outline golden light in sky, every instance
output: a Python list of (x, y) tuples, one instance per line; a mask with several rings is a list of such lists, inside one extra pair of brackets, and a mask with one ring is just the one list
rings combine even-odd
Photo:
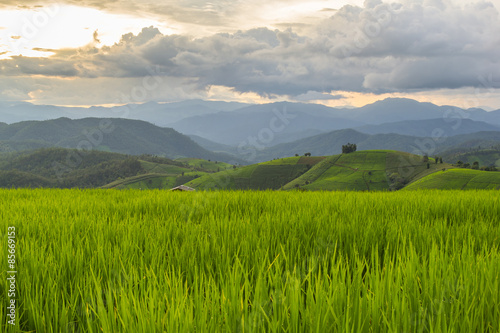
[(122, 35), (130, 32), (136, 34), (144, 27), (153, 26), (160, 28), (163, 34), (169, 34), (173, 31), (155, 20), (120, 14), (113, 14), (95, 9), (66, 5), (53, 5), (34, 9), (0, 10), (0, 56), (0, 60), (12, 56), (21, 55), (29, 57), (49, 56), (51, 52), (45, 52), (35, 49), (51, 49), (78, 48), (95, 42), (96, 46), (111, 45), (119, 41)]
[[(500, 10), (498, 0), (262, 0), (246, 1), (216, 0), (209, 2), (194, 0), (80, 0), (76, 6), (74, 0), (47, 0), (41, 5), (35, 5), (37, 0), (5, 0), (0, 3), (0, 101), (20, 101), (61, 105), (102, 105), (111, 104), (149, 73), (146, 68), (158, 68), (166, 86), (147, 97), (160, 102), (193, 98), (233, 100), (261, 103), (283, 100), (320, 103), (331, 106), (359, 106), (387, 97), (407, 97), (442, 104), (470, 104), (461, 101), (474, 100), (473, 106), (500, 108), (500, 75), (498, 64), (500, 52)], [(74, 96), (73, 91), (86, 92), (81, 96)], [(128, 36), (118, 45), (123, 35)]]

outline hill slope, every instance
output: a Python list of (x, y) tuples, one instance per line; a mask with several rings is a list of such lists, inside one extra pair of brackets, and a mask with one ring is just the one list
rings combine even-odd
[(353, 153), (330, 156), (303, 175), (285, 185), (284, 189), (300, 188), (310, 190), (360, 190), (364, 191), (393, 190), (401, 189), (407, 184), (419, 178), (443, 168), (451, 167), (445, 164), (435, 164), (433, 158), (426, 163), (421, 156), (396, 151), (384, 150), (372, 150), (370, 151), (358, 151)]
[(450, 151), (442, 153), (443, 158), (450, 162), (455, 163), (458, 161), (462, 161), (464, 163), (468, 163), (472, 165), (476, 161), (480, 164), (478, 165), (486, 167), (493, 166), (500, 168), (500, 145), (485, 149), (473, 149), (467, 152), (463, 152), (463, 150), (458, 150), (458, 152)]
[(429, 189), (452, 189), (457, 190), (494, 189), (500, 190), (500, 172), (492, 172), (464, 169), (453, 169), (443, 172), (437, 172), (427, 176), (409, 185), (405, 188), (406, 190)]
[(251, 189), (255, 190), (278, 189), (309, 170), (314, 165), (324, 159), (323, 157), (291, 157), (285, 158), (224, 171), (209, 175), (204, 176), (189, 182), (185, 185), (198, 189), (208, 190), (211, 189)]
[(345, 129), (322, 134), (288, 143), (280, 144), (269, 148), (261, 149), (257, 149), (251, 146), (245, 146), (240, 149), (240, 156), (245, 159), (251, 161), (258, 162), (276, 158), (288, 157), (297, 154), (301, 155), (307, 152), (322, 156), (340, 154), (343, 145), (349, 142), (357, 144), (358, 150), (375, 150), (380, 149), (384, 150), (389, 149), (422, 155), (426, 152), (430, 157), (450, 150), (462, 152), (468, 151), (472, 148), (494, 146), (500, 144), (500, 131), (489, 131), (458, 135), (450, 137), (432, 138), (419, 137), (396, 134), (378, 134), (372, 135), (364, 133), (351, 129)]
[(348, 142), (357, 144), (358, 150), (389, 149), (410, 152), (417, 150), (415, 142), (420, 138), (395, 134), (384, 134), (370, 135), (351, 129), (345, 129), (322, 134), (288, 143), (281, 144), (262, 150), (257, 150), (252, 147), (245, 147), (242, 151), (242, 157), (252, 162), (252, 158), (256, 161), (268, 160), (274, 158), (278, 158), (290, 156), (297, 154), (301, 155), (308, 152), (316, 156), (323, 156), (340, 154), (342, 150), (342, 146)]
[(210, 162), (205, 160), (203, 164), (197, 158), (192, 161), (177, 161), (150, 155), (132, 156), (114, 153), (95, 151), (82, 151), (57, 148), (51, 148), (28, 152), (0, 154), (0, 187), (9, 188), (28, 188), (39, 187), (62, 188), (93, 188), (97, 187), (116, 188), (171, 188), (216, 170), (231, 167), (223, 162)]
[(93, 151), (84, 152), (57, 148), (52, 148), (31, 152), (13, 153), (0, 155), (0, 187), (9, 188), (41, 187), (62, 188), (91, 188), (98, 187), (117, 179), (136, 175), (145, 171), (137, 159), (129, 156), (112, 153)]
[(55, 120), (43, 121), (33, 121), (17, 123), (0, 128), (0, 140), (5, 151), (16, 150), (12, 147), (28, 145), (28, 143), (55, 147), (93, 149), (132, 155), (149, 154), (164, 156), (172, 158), (185, 157), (193, 157), (237, 163), (244, 163), (228, 154), (214, 153), (203, 148), (188, 137), (170, 128), (162, 128), (143, 121), (123, 119), (109, 119), (89, 118), (74, 120), (67, 118), (60, 118)]
[(189, 182), (185, 185), (199, 189), (282, 189), (286, 190), (299, 188), (309, 190), (396, 190), (415, 180), (442, 169), (452, 167), (446, 164), (436, 164), (432, 158), (426, 163), (421, 156), (401, 152), (379, 150), (381, 151), (360, 151), (353, 153), (322, 157), (292, 157), (279, 159), (204, 176)]

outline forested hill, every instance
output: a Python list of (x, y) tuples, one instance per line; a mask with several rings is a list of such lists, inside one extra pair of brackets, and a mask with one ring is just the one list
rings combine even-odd
[[(217, 171), (212, 165), (218, 162), (207, 162), (194, 165), (188, 161), (177, 161), (161, 157), (149, 155), (134, 156), (108, 152), (73, 150), (58, 148), (49, 148), (28, 152), (0, 153), (0, 187), (5, 188), (93, 188), (100, 187), (119, 180), (139, 176), (146, 177), (159, 176), (165, 178), (169, 178), (171, 186), (186, 182), (204, 174)], [(217, 165), (224, 169), (231, 166), (220, 161)]]
[(243, 162), (228, 154), (211, 152), (201, 147), (190, 138), (170, 128), (162, 128), (146, 122), (137, 120), (121, 119), (89, 118), (74, 120), (67, 118), (60, 118), (55, 120), (41, 121), (27, 121), (8, 125), (0, 124), (0, 151), (6, 152), (47, 147), (58, 147), (75, 149), (99, 150), (132, 155), (149, 154), (163, 156), (171, 158), (192, 157), (222, 161), (232, 163)]

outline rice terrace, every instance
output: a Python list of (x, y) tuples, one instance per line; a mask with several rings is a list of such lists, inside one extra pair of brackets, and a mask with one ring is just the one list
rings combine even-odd
[[(315, 156), (309, 153), (246, 165), (184, 157), (174, 159), (151, 155), (126, 155), (114, 152), (48, 148), (1, 153), (0, 165), (1, 228), (5, 242), (2, 268), (2, 331), (8, 332), (500, 332), (500, 174), (493, 165), (482, 166), (477, 163), (448, 163), (439, 156), (430, 157), (392, 150), (356, 150), (356, 145), (344, 145), (342, 154)], [(82, 156), (80, 162), (57, 178), (53, 168), (68, 163), (68, 157)]]
[[(0, 190), (2, 230), (15, 226), (17, 255), (17, 319), (21, 331), (52, 332), (335, 332), (498, 332), (500, 328), (499, 280), (500, 268), (499, 238), (500, 192), (479, 190), (465, 191), (428, 190), (385, 192), (226, 191), (185, 193), (156, 190), (20, 190)], [(3, 330), (13, 332), (4, 319)], [(8, 280), (3, 279), (3, 289), (9, 289)], [(8, 309), (2, 308), (2, 317), (6, 318)]]

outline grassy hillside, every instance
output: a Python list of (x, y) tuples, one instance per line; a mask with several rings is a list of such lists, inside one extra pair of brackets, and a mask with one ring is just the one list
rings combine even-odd
[(52, 148), (31, 152), (0, 154), (0, 187), (9, 188), (13, 187), (90, 188), (99, 187), (121, 189), (168, 189), (183, 184), (202, 190), (229, 189), (243, 189), (264, 190), (268, 189), (342, 190), (370, 191), (397, 190), (409, 185), (425, 188), (496, 188), (500, 183), (498, 179), (500, 172), (485, 172), (460, 169), (449, 173), (443, 171), (454, 167), (448, 164), (436, 164), (432, 157), (425, 163), (423, 157), (401, 152), (384, 150), (366, 151), (322, 157), (288, 157), (243, 167), (236, 167), (227, 163), (189, 158), (174, 160), (150, 155), (132, 156), (114, 153), (94, 151), (82, 151)]
[(95, 151), (83, 151), (55, 148), (51, 148), (36, 151), (4, 154), (0, 155), (0, 187), (9, 188), (27, 188), (40, 187), (63, 188), (92, 188), (101, 186), (120, 178), (130, 177), (145, 172), (137, 158), (119, 154)]
[(492, 172), (464, 169), (453, 169), (442, 172), (437, 172), (429, 175), (407, 186), (405, 189), (409, 190), (424, 189), (460, 189), (464, 190), (487, 189), (500, 189), (500, 172)]
[(45, 142), (29, 140), (27, 141), (0, 141), (0, 153), (6, 153), (24, 151), (28, 151), (51, 147), (51, 144)]
[(210, 189), (252, 189), (256, 190), (273, 189), (278, 189), (294, 179), (308, 171), (311, 167), (321, 161), (323, 157), (290, 157), (252, 165), (224, 171), (204, 176), (189, 182), (186, 185), (194, 188), (207, 190)]
[(216, 172), (228, 169), (233, 168), (233, 165), (228, 163), (218, 161), (214, 161), (197, 158), (180, 158), (175, 161), (178, 161), (193, 167), (201, 169), (207, 171), (211, 171)]
[(450, 167), (449, 165), (435, 164), (434, 159), (429, 159), (429, 170), (426, 162), (422, 161), (424, 157), (402, 152), (383, 150), (375, 150), (373, 151), (360, 151), (353, 153), (330, 156), (303, 175), (285, 185), (284, 189), (300, 188), (310, 190), (364, 190), (396, 190), (401, 188), (406, 184), (418, 178), (441, 169)]
[(451, 168), (449, 164), (437, 164), (431, 157), (428, 162), (423, 162), (423, 157), (407, 153), (384, 150), (376, 150), (374, 151), (359, 151), (354, 153), (337, 155), (325, 157), (292, 157), (279, 159), (204, 176), (189, 182), (185, 185), (200, 189), (280, 189), (289, 190), (299, 188), (309, 190), (356, 190), (360, 191), (369, 190), (399, 190), (409, 183), (436, 171)]
[[(148, 173), (122, 179), (119, 179), (103, 186), (101, 188), (114, 189), (170, 189), (177, 186), (182, 185), (192, 180), (208, 174), (208, 172), (200, 171), (199, 170), (185, 169), (188, 172), (180, 172), (173, 169), (168, 173)], [(145, 162), (141, 161), (139, 162), (143, 163)]]
[(355, 153), (332, 156), (298, 179), (286, 185), (283, 189), (291, 189), (295, 187), (299, 187), (311, 190), (365, 190), (388, 189), (389, 186), (386, 177), (385, 153), (365, 152), (357, 152)]
[(176, 177), (166, 174), (145, 174), (118, 180), (117, 180), (102, 187), (104, 188), (125, 189), (159, 189), (170, 188), (175, 187)]
[(259, 162), (275, 158), (288, 157), (296, 154), (300, 155), (309, 152), (316, 156), (324, 156), (340, 154), (343, 145), (349, 142), (357, 144), (358, 150), (366, 150), (387, 149), (420, 154), (427, 153), (432, 156), (452, 150), (462, 152), (481, 147), (490, 147), (500, 144), (500, 131), (480, 132), (470, 134), (450, 136), (445, 139), (444, 138), (436, 139), (397, 134), (377, 134), (373, 135), (362, 133), (352, 129), (345, 129), (326, 133), (325, 133), (287, 143), (280, 144), (261, 150), (257, 150), (253, 147), (244, 147), (240, 152), (242, 158), (251, 159), (255, 162)]
[(0, 188), (50, 188), (57, 187), (56, 182), (52, 179), (33, 174), (15, 170), (9, 171), (0, 171)]
[[(38, 187), (61, 188), (91, 188), (104, 186), (114, 188), (170, 188), (184, 183), (213, 170), (190, 165), (182, 162), (151, 155), (132, 156), (114, 153), (95, 151), (82, 151), (57, 148), (49, 148), (30, 152), (10, 153), (0, 154), (0, 187), (9, 188), (31, 188)], [(206, 161), (207, 165), (211, 163)]]
[(243, 149), (242, 154), (242, 158), (251, 158), (255, 154), (255, 161), (263, 161), (278, 158), (288, 157), (297, 154), (301, 155), (308, 152), (315, 156), (325, 156), (339, 154), (342, 150), (342, 145), (348, 142), (357, 143), (367, 140), (371, 136), (351, 129), (345, 129), (322, 134), (295, 141), (291, 143), (283, 143), (258, 151), (250, 148), (247, 150)]
[(484, 166), (486, 167), (491, 166), (495, 166), (500, 169), (500, 146), (498, 146), (488, 149), (480, 149), (482, 150), (475, 149), (471, 151), (467, 152), (451, 152), (443, 153), (443, 158), (451, 163), (455, 163), (460, 160), (464, 163), (472, 164), (477, 161), (480, 166)]
[(20, 152), (18, 153), (4, 154), (0, 156), (0, 170), (16, 170), (26, 172), (49, 178), (53, 178), (57, 176), (54, 167), (54, 163), (59, 163), (63, 166), (74, 171), (80, 171), (105, 162), (126, 160), (128, 156), (121, 154), (96, 151), (85, 152), (58, 148), (50, 148), (33, 151)]
[(136, 176), (117, 180), (102, 187), (104, 188), (125, 189), (169, 189), (181, 185), (205, 175), (223, 170), (233, 169), (233, 165), (222, 162), (191, 158), (183, 158), (173, 161), (173, 165), (158, 162), (163, 158), (156, 158), (145, 161), (142, 155), (139, 160), (146, 174)]
[[(421, 139), (416, 137), (397, 134), (381, 134), (371, 135), (363, 133), (350, 129), (345, 129), (322, 134), (288, 143), (281, 144), (256, 152), (256, 161), (258, 161), (280, 157), (291, 156), (295, 154), (302, 154), (309, 152), (316, 156), (321, 156), (336, 155), (342, 153), (342, 146), (349, 142), (356, 143), (359, 150), (391, 149), (401, 151), (412, 152), (416, 150), (415, 145), (416, 140)], [(252, 157), (252, 151), (248, 151), (247, 155)], [(245, 158), (244, 153), (241, 157)]]

